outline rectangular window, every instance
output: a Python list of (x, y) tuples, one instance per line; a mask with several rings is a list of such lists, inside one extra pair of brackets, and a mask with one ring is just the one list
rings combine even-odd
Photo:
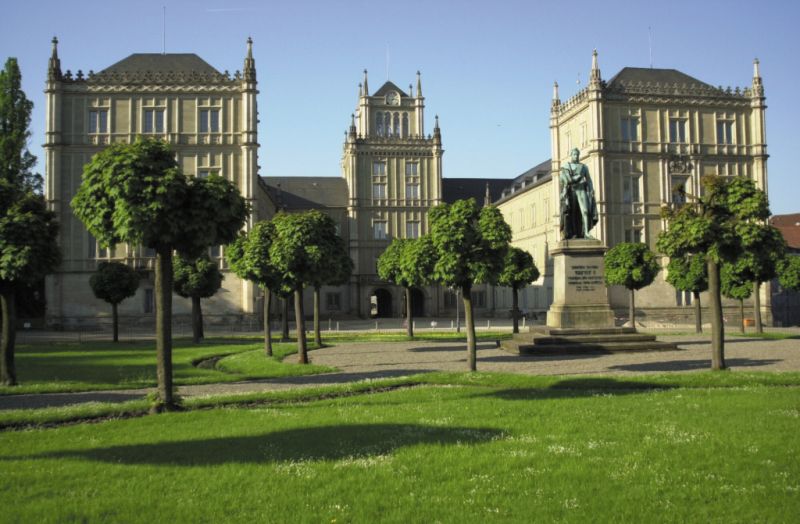
[(544, 199), (544, 210), (545, 214), (544, 219), (545, 223), (549, 222), (550, 220), (550, 203), (549, 199)]
[(486, 293), (485, 289), (480, 291), (474, 291), (471, 293), (472, 303), (473, 308), (486, 308)]
[(373, 183), (373, 199), (382, 199), (386, 198), (386, 183)]
[(670, 143), (686, 143), (686, 126), (687, 120), (680, 118), (670, 118), (669, 123), (669, 139)]
[(217, 259), (221, 257), (221, 246), (219, 245), (214, 245), (216, 246), (211, 246), (209, 249), (209, 254), (210, 258), (215, 259)]
[(154, 302), (154, 291), (151, 287), (144, 290), (144, 313), (152, 313), (155, 311)]
[(378, 239), (382, 240), (387, 238), (387, 221), (375, 221), (373, 224), (374, 239)]
[(634, 142), (639, 140), (638, 136), (639, 134), (639, 117), (630, 116), (621, 118), (621, 135), (623, 141)]
[(734, 120), (717, 120), (717, 143), (723, 145), (730, 145), (734, 143), (734, 139), (733, 135), (734, 129)]
[(691, 306), (693, 297), (692, 292), (688, 291), (684, 291), (676, 290), (676, 306)]
[(530, 223), (531, 227), (535, 226), (537, 222), (536, 213), (536, 206), (531, 204), (530, 209), (530, 213), (531, 221)]
[(89, 112), (89, 133), (108, 133), (108, 109), (96, 109)]
[(640, 189), (640, 176), (636, 175), (623, 175), (623, 189), (622, 202), (628, 204), (636, 202), (641, 202)]
[(200, 109), (199, 114), (198, 124), (199, 133), (214, 133), (219, 132), (219, 109)]
[(373, 166), (372, 175), (373, 177), (378, 176), (385, 176), (386, 174), (386, 163), (384, 162), (373, 162)]
[(326, 293), (326, 309), (329, 311), (337, 311), (341, 310), (341, 293)]
[(642, 240), (642, 232), (641, 228), (629, 228), (625, 230), (625, 234), (624, 241), (630, 243), (640, 243)]
[(406, 176), (409, 177), (414, 177), (418, 176), (418, 164), (416, 163), (407, 163), (406, 166)]
[(671, 203), (677, 207), (681, 207), (686, 203), (687, 199), (686, 195), (688, 188), (689, 176), (677, 176), (673, 175), (671, 178)]
[(144, 112), (143, 133), (164, 133), (164, 111), (160, 109), (146, 109)]
[(419, 237), (420, 222), (416, 221), (408, 221), (406, 224), (406, 238), (414, 239)]
[(94, 259), (97, 255), (97, 243), (95, 238), (91, 234), (87, 234), (87, 258)]
[(407, 183), (406, 188), (406, 199), (419, 199), (419, 183)]

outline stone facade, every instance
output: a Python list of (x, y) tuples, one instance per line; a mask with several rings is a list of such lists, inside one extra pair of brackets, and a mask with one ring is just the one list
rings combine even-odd
[[(47, 324), (56, 327), (73, 327), (98, 324), (108, 314), (109, 306), (93, 296), (87, 281), (101, 260), (119, 260), (146, 271), (153, 268), (155, 254), (143, 247), (123, 244), (106, 248), (99, 246), (71, 211), (70, 202), (80, 184), (83, 167), (93, 155), (112, 143), (133, 141), (140, 135), (157, 137), (167, 141), (176, 152), (178, 161), (186, 176), (220, 175), (234, 182), (253, 207), (251, 221), (272, 216), (274, 207), (257, 175), (257, 87), (255, 63), (252, 53), (252, 40), (248, 41), (243, 71), (233, 74), (221, 73), (194, 54), (134, 54), (97, 73), (62, 71), (54, 38), (46, 88), (46, 180), (45, 195), (60, 224), (60, 244), (65, 256), (60, 271), (46, 280)], [(235, 277), (222, 266), (226, 276), (223, 287), (208, 303), (208, 322), (238, 322), (257, 311), (257, 299), (252, 285)], [(136, 296), (123, 302), (119, 310), (123, 322), (151, 323), (153, 318), (153, 283), (151, 277), (144, 280)], [(188, 314), (191, 302), (176, 297), (174, 307), (176, 314)], [(224, 247), (210, 249), (211, 257), (223, 263)]]

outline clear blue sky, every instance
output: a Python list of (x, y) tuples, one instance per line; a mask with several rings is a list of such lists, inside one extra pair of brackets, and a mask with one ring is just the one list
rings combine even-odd
[(166, 6), (166, 51), (196, 53), (219, 70), (241, 70), (248, 35), (253, 36), (260, 91), (260, 162), (262, 175), (299, 176), (338, 176), (343, 136), (355, 104), (362, 69), (369, 68), (371, 91), (376, 89), (387, 79), (387, 47), (389, 76), (401, 88), (414, 81), (415, 71), (421, 70), (429, 133), (434, 114), (439, 114), (445, 150), (444, 175), (448, 177), (509, 178), (550, 157), (549, 110), (553, 80), (560, 82), (562, 101), (575, 92), (577, 79), (585, 86), (593, 48), (598, 48), (602, 76), (607, 80), (624, 66), (649, 66), (648, 26), (652, 28), (653, 66), (677, 69), (713, 85), (748, 86), (751, 82), (753, 57), (759, 57), (766, 93), (770, 196), (773, 214), (800, 212), (797, 167), (790, 166), (792, 149), (797, 146), (800, 112), (796, 94), (800, 81), (800, 8), (795, 2), (759, 1), (567, 2), (519, 0), (472, 1), (416, 0), (391, 1), (295, 0), (291, 2), (142, 0), (136, 1), (26, 1), (7, 2), (0, 17), (0, 59), (17, 56), (22, 68), (24, 88), (34, 103), (32, 151), (40, 158), (39, 170), (43, 172), (44, 84), (51, 37), (57, 34), (63, 70), (98, 71), (135, 52), (160, 52), (162, 48), (162, 6)]

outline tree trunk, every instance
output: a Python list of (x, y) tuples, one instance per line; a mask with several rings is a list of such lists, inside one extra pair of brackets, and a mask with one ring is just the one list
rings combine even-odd
[(405, 287), (406, 310), (407, 332), (407, 336), (411, 338), (414, 336), (413, 327), (412, 307), (411, 298), (412, 296), (410, 287)]
[(694, 303), (695, 321), (696, 333), (702, 333), (702, 316), (701, 307), (700, 294), (698, 291), (694, 291), (693, 294), (694, 299)]
[(299, 359), (299, 363), (304, 364), (308, 363), (307, 347), (305, 329), (303, 306), (303, 291), (302, 287), (300, 287), (294, 291), (297, 343)]
[(743, 335), (746, 331), (745, 326), (744, 299), (740, 299), (740, 331)]
[(13, 289), (4, 289), (0, 294), (0, 304), (2, 307), (2, 336), (0, 339), (0, 353), (2, 353), (2, 359), (0, 359), (0, 384), (8, 386), (13, 386), (17, 385), (17, 381), (14, 358), (16, 331), (16, 312), (15, 297)]
[(118, 334), (118, 304), (114, 303), (112, 305), (112, 332), (113, 342), (116, 343), (119, 341)]
[(468, 367), (469, 371), (477, 371), (476, 363), (477, 361), (475, 328), (471, 296), (471, 285), (462, 286), (462, 295), (464, 306), (465, 318), (467, 337)]
[(264, 349), (267, 356), (271, 357), (273, 354), (271, 339), (270, 311), (271, 301), (271, 297), (272, 295), (270, 290), (265, 288), (263, 291), (264, 293), (264, 305), (263, 303), (264, 310), (263, 314), (264, 330)]
[(194, 344), (201, 342), (203, 338), (201, 300), (199, 296), (191, 296), (192, 310), (191, 309), (192, 320), (192, 340)]
[(709, 307), (711, 315), (712, 345), (712, 370), (722, 370), (726, 368), (724, 354), (724, 330), (721, 301), (719, 264), (710, 259), (707, 262), (709, 289), (709, 298), (710, 302)]
[(760, 295), (760, 282), (754, 280), (754, 311), (755, 331), (760, 334), (763, 333), (763, 327), (761, 314)]
[(512, 286), (512, 323), (513, 327), (512, 329), (512, 333), (517, 334), (519, 333), (519, 320), (518, 297), (518, 290), (516, 286)]
[(289, 314), (289, 296), (287, 295), (282, 298), (283, 313), (282, 311), (282, 327), (281, 342), (286, 342), (290, 341), (289, 330), (289, 322), (288, 318)]
[(315, 343), (318, 348), (322, 347), (322, 342), (320, 326), (320, 287), (316, 286), (314, 288), (313, 300), (314, 314), (313, 320), (314, 324), (315, 339)]
[(629, 320), (631, 324), (631, 327), (636, 328), (635, 311), (635, 291), (632, 289), (630, 289), (629, 312)]
[(176, 408), (173, 397), (172, 344), (172, 291), (173, 269), (172, 250), (168, 248), (158, 249), (157, 255), (155, 277), (156, 334), (157, 369), (158, 393), (159, 402), (152, 411), (172, 410)]

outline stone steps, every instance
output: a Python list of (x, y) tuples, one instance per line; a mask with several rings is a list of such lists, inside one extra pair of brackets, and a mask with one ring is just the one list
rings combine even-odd
[(610, 353), (636, 351), (665, 351), (678, 349), (674, 344), (657, 341), (654, 335), (638, 333), (632, 328), (606, 328), (593, 330), (533, 328), (531, 333), (517, 334), (510, 340), (501, 341), (501, 348), (515, 354), (538, 355), (576, 354), (589, 353)]

